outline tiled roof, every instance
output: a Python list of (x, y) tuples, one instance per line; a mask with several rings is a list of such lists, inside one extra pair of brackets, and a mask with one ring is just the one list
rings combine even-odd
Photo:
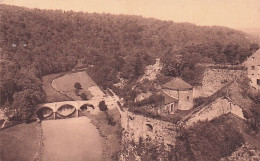
[(191, 90), (193, 87), (191, 85), (179, 78), (175, 78), (170, 81), (162, 85), (162, 89), (163, 88), (174, 90)]

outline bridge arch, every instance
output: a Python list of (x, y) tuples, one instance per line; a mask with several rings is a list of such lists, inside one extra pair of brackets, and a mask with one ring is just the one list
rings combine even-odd
[(75, 112), (76, 111), (76, 107), (70, 104), (65, 104), (61, 105), (59, 108), (58, 106), (57, 112), (58, 114), (65, 117), (69, 116)]
[(47, 118), (53, 114), (53, 109), (49, 107), (45, 106), (44, 106), (40, 108), (36, 111), (36, 113), (37, 117), (41, 119)]

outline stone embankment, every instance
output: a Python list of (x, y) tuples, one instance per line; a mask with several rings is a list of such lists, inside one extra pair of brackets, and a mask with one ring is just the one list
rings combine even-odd
[(44, 146), (43, 141), (43, 132), (42, 127), (40, 123), (37, 123), (37, 127), (38, 139), (39, 147), (38, 145), (38, 150), (33, 160), (34, 161), (40, 161), (42, 157), (43, 147)]

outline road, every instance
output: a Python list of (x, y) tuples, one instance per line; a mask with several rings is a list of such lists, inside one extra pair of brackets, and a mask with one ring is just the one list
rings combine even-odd
[(89, 118), (85, 117), (74, 118), (57, 120), (47, 120), (42, 122), (43, 134), (43, 142), (44, 144), (42, 161), (46, 161), (88, 161), (97, 161), (102, 160), (102, 146), (103, 141), (98, 132), (95, 126), (91, 123)]

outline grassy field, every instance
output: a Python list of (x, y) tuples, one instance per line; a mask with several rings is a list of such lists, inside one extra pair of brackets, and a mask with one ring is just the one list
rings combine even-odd
[(69, 73), (57, 78), (53, 80), (52, 85), (54, 88), (62, 93), (75, 100), (81, 100), (81, 98), (75, 94), (75, 90), (74, 85), (77, 81), (78, 82), (81, 84), (82, 88), (82, 92), (83, 92), (87, 95), (88, 99), (91, 99), (93, 97), (88, 89), (89, 87), (96, 86), (96, 83), (87, 75), (85, 71), (80, 71), (82, 72)]
[(52, 83), (53, 79), (54, 79), (63, 75), (65, 73), (59, 73), (57, 74), (53, 74), (45, 76), (42, 78), (43, 82), (43, 86), (42, 87), (45, 93), (46, 93), (46, 97), (45, 102), (55, 102), (64, 101), (68, 101), (73, 100), (66, 96), (67, 95), (62, 94), (56, 90), (52, 87)]
[(33, 160), (38, 150), (38, 146), (39, 144), (38, 142), (37, 125), (36, 123), (33, 123), (29, 124), (22, 124), (18, 125), (8, 128), (0, 130), (0, 160), (3, 161), (13, 161), (17, 160), (22, 161), (28, 161)]

